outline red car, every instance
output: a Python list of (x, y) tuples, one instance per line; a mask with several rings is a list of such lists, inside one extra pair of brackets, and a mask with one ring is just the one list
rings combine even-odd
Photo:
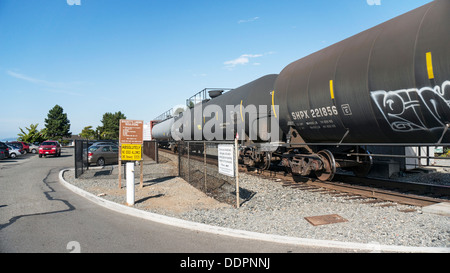
[(21, 149), (23, 154), (27, 154), (29, 151), (30, 153), (29, 148), (29, 144), (25, 142), (19, 141), (12, 141), (14, 142), (9, 142), (6, 144), (13, 144), (22, 148)]
[(39, 147), (39, 155), (40, 159), (44, 154), (44, 156), (49, 155), (61, 156), (61, 145), (56, 141), (51, 140), (47, 140), (47, 141), (42, 142)]

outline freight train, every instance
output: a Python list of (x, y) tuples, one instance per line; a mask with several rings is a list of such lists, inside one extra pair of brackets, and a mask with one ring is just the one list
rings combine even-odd
[[(226, 93), (216, 92), (210, 99), (196, 105), (178, 116), (164, 121), (154, 126), (152, 133), (154, 139), (163, 141), (182, 140), (221, 140), (238, 135), (242, 145), (240, 155), (246, 165), (268, 168), (274, 163), (285, 166), (292, 173), (305, 176), (315, 173), (320, 180), (331, 180), (339, 167), (353, 171), (357, 176), (366, 176), (373, 162), (369, 151), (364, 150), (362, 144), (402, 144), (413, 143), (436, 144), (450, 142), (450, 56), (450, 0), (436, 0), (430, 3), (289, 64), (280, 74), (268, 75)], [(342, 145), (354, 142), (354, 146)]]

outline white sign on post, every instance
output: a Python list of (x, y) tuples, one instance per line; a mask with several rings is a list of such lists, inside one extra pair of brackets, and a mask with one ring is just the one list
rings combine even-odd
[(235, 176), (234, 163), (234, 145), (222, 144), (218, 146), (218, 163), (219, 173), (220, 173), (227, 176), (233, 177)]

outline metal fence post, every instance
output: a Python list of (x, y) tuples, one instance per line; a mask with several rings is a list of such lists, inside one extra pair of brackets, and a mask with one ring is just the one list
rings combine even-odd
[(74, 154), (74, 158), (75, 174), (75, 178), (78, 178), (77, 163), (77, 154), (78, 140), (75, 140)]
[(204, 141), (203, 144), (204, 161), (204, 180), (205, 190), (205, 194), (207, 191), (207, 170), (206, 153), (206, 141)]
[(79, 143), (78, 145), (78, 140), (75, 140), (75, 152), (73, 156), (74, 157), (75, 169), (75, 178), (78, 178), (78, 164), (77, 160), (78, 150)]
[(158, 148), (158, 142), (156, 141), (154, 142), (155, 146), (155, 160), (157, 164), (159, 163), (159, 159)]
[(188, 173), (188, 183), (192, 182), (190, 180), (190, 144), (191, 143), (187, 142), (187, 147), (188, 159), (187, 163), (188, 171), (187, 169)]
[[(85, 171), (89, 169), (88, 152), (88, 141), (86, 140), (75, 140), (74, 155), (75, 174), (75, 178), (77, 178), (81, 176)], [(85, 154), (83, 150), (85, 148), (86, 148), (86, 152)]]
[(89, 161), (88, 157), (89, 151), (88, 153), (89, 147), (88, 148), (89, 144), (89, 143), (87, 140), (83, 143), (86, 145), (86, 170), (89, 170)]

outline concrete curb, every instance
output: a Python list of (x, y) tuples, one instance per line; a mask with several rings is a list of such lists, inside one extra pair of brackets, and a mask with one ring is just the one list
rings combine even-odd
[(126, 206), (98, 197), (71, 184), (64, 180), (63, 176), (63, 172), (74, 169), (62, 169), (59, 174), (59, 181), (67, 188), (77, 194), (101, 206), (117, 212), (163, 224), (187, 229), (244, 239), (257, 240), (269, 242), (303, 246), (348, 249), (367, 251), (375, 253), (384, 252), (428, 253), (450, 253), (450, 248), (420, 247), (397, 246), (389, 245), (381, 245), (377, 243), (372, 243), (368, 244), (310, 239), (266, 234), (207, 225), (188, 221), (149, 212)]

